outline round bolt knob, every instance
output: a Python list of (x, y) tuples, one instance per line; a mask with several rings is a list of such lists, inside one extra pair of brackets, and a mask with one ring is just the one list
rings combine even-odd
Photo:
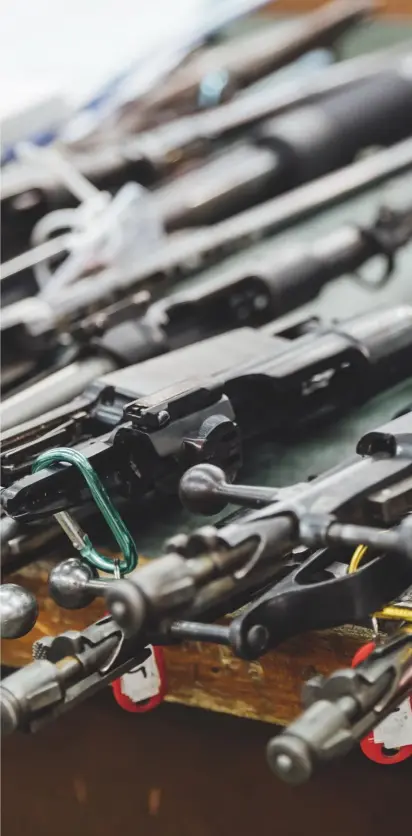
[(209, 464), (203, 463), (195, 466), (191, 468), (182, 476), (179, 487), (179, 495), (182, 503), (190, 512), (206, 515), (216, 514), (223, 510), (229, 501), (222, 494), (226, 485), (226, 477), (224, 471), (219, 467)]
[(79, 558), (70, 558), (54, 567), (50, 573), (49, 578), (49, 591), (52, 598), (59, 606), (69, 609), (78, 609), (86, 607), (93, 601), (96, 596), (96, 592), (88, 588), (88, 583), (98, 577), (98, 573), (95, 569)]
[(27, 634), (34, 626), (36, 622), (38, 614), (38, 607), (37, 602), (33, 594), (29, 591), (16, 584), (10, 583), (0, 585), (0, 618), (1, 634), (2, 638), (12, 639), (20, 637)]
[(288, 735), (285, 731), (284, 733), (270, 740), (267, 746), (267, 761), (272, 771), (280, 778), (289, 784), (294, 785), (298, 785), (303, 783), (309, 779), (313, 770), (312, 760), (308, 746), (302, 741), (297, 738)]

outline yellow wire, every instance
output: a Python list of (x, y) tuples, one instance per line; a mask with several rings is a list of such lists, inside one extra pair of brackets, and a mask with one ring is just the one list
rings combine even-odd
[[(390, 620), (401, 620), (412, 624), (412, 609), (395, 605), (390, 605), (381, 610), (374, 613), (372, 617)], [(348, 572), (351, 573), (355, 572), (358, 568), (360, 563), (367, 551), (367, 547), (363, 545), (359, 545), (356, 549), (350, 561)]]
[(363, 545), (359, 545), (356, 549), (351, 559), (349, 566), (349, 573), (352, 573), (356, 571), (360, 563), (367, 551), (367, 547)]

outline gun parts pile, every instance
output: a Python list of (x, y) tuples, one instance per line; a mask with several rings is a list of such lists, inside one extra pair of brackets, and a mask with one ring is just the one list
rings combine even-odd
[[(354, 456), (311, 479), (282, 487), (239, 485), (238, 474), (259, 440), (269, 437), (288, 448), (299, 431), (310, 434), (412, 375), (412, 307), (406, 299), (336, 320), (301, 311), (283, 321), (279, 318), (316, 299), (326, 286), (380, 256), (384, 270), (369, 291), (377, 293), (396, 273), (396, 255), (412, 241), (412, 203), (377, 203), (375, 218), (341, 225), (311, 241), (282, 245), (269, 237), (304, 218), (412, 170), (412, 81), (410, 45), (339, 63), (308, 79), (254, 88), (255, 83), (316, 47), (332, 48), (337, 38), (374, 11), (370, 3), (337, 1), (309, 15), (304, 23), (276, 42), (268, 30), (214, 46), (203, 45), (144, 96), (121, 107), (83, 140), (48, 150), (25, 149), (4, 168), (2, 204), (6, 262), (2, 273), (2, 371), (1, 534), (5, 580), (0, 589), (2, 637), (13, 640), (32, 630), (38, 614), (34, 595), (6, 579), (15, 556), (30, 560), (31, 549), (65, 533), (79, 555), (57, 563), (50, 573), (49, 593), (59, 607), (78, 609), (102, 596), (107, 616), (83, 630), (37, 640), (32, 664), (6, 677), (0, 688), (2, 731), (34, 731), (148, 659), (152, 647), (192, 640), (222, 644), (241, 659), (255, 660), (290, 637), (311, 630), (380, 622), (381, 635), (357, 666), (305, 684), (303, 714), (268, 744), (268, 761), (275, 774), (294, 784), (308, 779), (317, 763), (342, 754), (374, 732), (412, 692), (412, 611), (406, 595), (412, 583), (412, 405), (353, 441)], [(192, 514), (217, 515), (230, 503), (245, 509), (228, 518), (171, 537), (158, 557), (139, 567), (136, 540), (125, 521), (129, 510), (162, 497), (177, 497)], [(116, 560), (97, 551), (82, 526), (95, 522), (97, 505), (123, 556)], [(249, 247), (262, 238), (269, 238), (261, 252)], [(242, 262), (224, 259), (245, 249)], [(173, 287), (184, 277), (192, 277), (191, 285)], [(214, 263), (214, 275), (198, 275)]]

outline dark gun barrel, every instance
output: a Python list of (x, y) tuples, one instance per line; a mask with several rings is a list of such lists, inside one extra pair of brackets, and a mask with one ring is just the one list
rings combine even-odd
[(183, 175), (177, 180), (155, 191), (154, 196), (158, 211), (169, 229), (202, 225), (217, 221), (263, 201), (275, 195), (350, 164), (361, 151), (374, 146), (389, 146), (404, 139), (412, 134), (412, 64), (405, 64), (403, 71), (384, 71), (348, 90), (341, 92), (314, 105), (304, 107), (261, 124), (255, 131), (255, 136), (221, 153), (202, 167)]
[[(391, 268), (396, 251), (412, 238), (412, 206), (401, 209), (382, 209), (375, 223), (367, 227), (346, 226), (312, 243), (296, 243), (287, 248), (274, 246), (259, 258), (250, 253), (241, 265), (223, 270), (210, 280), (198, 281), (191, 289), (172, 294), (142, 313), (132, 299), (128, 310), (125, 304), (125, 319), (112, 325), (110, 313), (103, 310), (96, 317), (96, 323), (102, 323), (106, 316), (107, 328), (100, 327), (95, 336), (92, 329), (89, 345), (82, 340), (79, 344), (79, 359), (74, 355), (69, 365), (61, 368), (4, 399), (0, 408), (1, 425), (4, 431), (60, 405), (81, 392), (88, 382), (112, 369), (144, 360), (163, 351), (242, 325), (258, 325), (280, 316), (313, 299), (327, 283), (346, 273), (356, 271), (371, 258), (380, 254), (387, 262), (386, 274)], [(36, 332), (31, 331), (30, 322), (19, 324), (13, 340), (14, 328), (2, 327), (2, 356), (4, 365), (21, 355), (21, 345), (26, 356), (29, 346), (35, 370), (36, 362), (44, 365), (42, 343), (50, 356), (53, 313), (50, 309), (50, 320), (44, 319), (44, 332), (35, 322)], [(93, 315), (85, 328), (79, 327), (80, 333), (93, 325)], [(59, 355), (59, 335), (56, 331), (56, 355)]]
[[(188, 117), (174, 120), (155, 129), (126, 138), (122, 147), (125, 161), (134, 162), (137, 167), (141, 165), (141, 179), (156, 182), (164, 176), (169, 175), (191, 160), (197, 160), (209, 153), (225, 140), (233, 138), (269, 117), (278, 116), (295, 108), (317, 102), (325, 97), (356, 85), (387, 68), (401, 66), (404, 60), (401, 54), (410, 52), (410, 41), (396, 47), (379, 51), (370, 55), (347, 60), (331, 66), (326, 73), (316, 73), (315, 77), (273, 85), (255, 92), (252, 87), (240, 97), (213, 110)], [(118, 154), (122, 155), (119, 147)]]
[[(73, 165), (102, 189), (114, 190), (127, 181), (135, 180), (145, 185), (152, 185), (191, 160), (202, 159), (222, 145), (222, 141), (238, 136), (251, 126), (270, 116), (279, 115), (296, 107), (315, 103), (329, 94), (355, 86), (387, 68), (401, 67), (406, 59), (402, 56), (410, 51), (410, 42), (396, 47), (336, 64), (325, 73), (316, 73), (316, 77), (277, 85), (271, 85), (265, 90), (250, 93), (205, 113), (179, 119), (145, 132), (119, 140), (116, 144), (96, 144), (89, 150), (71, 149)], [(4, 259), (11, 257), (29, 242), (31, 232), (36, 221), (49, 210), (73, 204), (73, 199), (51, 171), (47, 173), (28, 163), (9, 163), (2, 172), (2, 250)], [(30, 292), (35, 293), (34, 280)]]
[[(175, 87), (174, 77), (180, 76), (177, 83), (180, 88), (182, 76), (199, 94), (199, 86), (211, 71), (224, 70), (232, 93), (247, 83), (253, 96), (231, 102), (232, 110), (226, 105), (181, 121), (182, 126), (194, 125), (192, 132), (200, 133), (200, 127), (206, 115), (206, 125), (211, 125), (215, 136), (226, 132), (231, 124), (235, 130), (251, 124), (247, 113), (254, 98), (253, 81), (297, 58), (308, 50), (331, 43), (348, 29), (370, 16), (374, 9), (374, 3), (367, 0), (337, 1), (313, 12), (286, 33), (274, 37), (273, 28), (261, 30), (202, 53), (197, 59), (198, 73), (196, 77), (193, 60), (180, 70), (176, 70), (168, 84), (163, 83), (156, 93), (148, 95), (130, 115), (130, 104), (124, 118), (146, 120), (145, 107), (157, 106), (168, 99), (170, 87)], [(126, 150), (128, 142), (126, 133), (126, 145), (118, 147), (117, 155), (114, 148), (107, 148), (107, 140), (102, 144), (94, 142), (90, 151), (77, 151), (75, 142), (72, 149), (83, 173), (99, 183), (104, 176), (115, 178), (122, 166), (127, 170), (126, 157), (130, 156), (129, 176), (133, 176), (130, 163), (137, 154), (121, 155)], [(363, 72), (388, 58), (393, 61), (402, 45), (395, 50), (391, 49), (382, 50), (371, 56), (353, 59), (331, 69), (332, 77), (322, 80), (319, 93), (347, 80), (361, 80)], [(39, 176), (44, 179), (44, 189), (59, 188), (51, 173), (49, 179), (26, 164), (12, 163), (6, 167), (2, 187), (3, 199), (18, 195), (24, 188), (25, 180), (28, 188), (41, 187)], [(253, 122), (273, 113), (277, 103), (278, 93), (271, 90), (262, 97), (258, 94), (255, 107), (261, 107), (265, 99), (264, 110), (253, 115)], [(173, 120), (169, 135), (177, 137), (181, 131), (176, 126), (180, 120)], [(167, 125), (154, 128), (153, 139), (162, 132)], [(295, 83), (295, 96), (302, 85)], [(138, 134), (142, 134), (142, 125), (140, 121)], [(289, 84), (287, 93), (293, 94)], [(34, 180), (30, 185), (30, 171)], [(224, 93), (227, 99), (229, 89)]]
[(187, 233), (165, 244), (161, 251), (146, 260), (139, 269), (120, 274), (118, 270), (108, 269), (100, 273), (98, 282), (95, 275), (76, 281), (76, 294), (69, 288), (54, 294), (51, 289), (46, 299), (25, 299), (7, 306), (2, 316), (2, 327), (9, 328), (11, 323), (50, 320), (51, 306), (53, 311), (52, 320), (76, 317), (91, 310), (95, 310), (141, 287), (150, 287), (156, 295), (161, 293), (166, 282), (171, 283), (184, 276), (196, 273), (203, 267), (219, 262), (227, 255), (245, 248), (252, 243), (287, 228), (292, 224), (363, 191), (396, 175), (412, 170), (412, 139), (407, 139), (389, 149), (385, 149), (340, 170), (317, 179), (294, 190), (210, 227)]
[[(398, 248), (409, 243), (412, 236), (412, 207), (398, 210), (382, 209), (378, 214), (375, 224), (356, 227), (351, 225), (343, 226), (312, 242), (293, 241), (289, 246), (276, 244), (267, 247), (264, 253), (246, 253), (241, 263), (224, 268), (208, 280), (198, 281), (192, 288), (169, 295), (161, 305), (167, 314), (168, 322), (165, 326), (168, 334), (179, 333), (184, 326), (185, 318), (190, 314), (192, 318), (196, 315), (196, 308), (206, 318), (209, 314), (215, 318), (231, 315), (232, 320), (225, 319), (225, 328), (237, 324), (255, 324), (283, 315), (315, 298), (326, 284), (343, 275), (354, 273), (376, 255), (381, 255), (391, 270), (391, 258)], [(381, 274), (384, 282), (387, 274), (384, 267)]]
[[(172, 230), (192, 226), (196, 227), (219, 221), (283, 192), (350, 164), (360, 152), (371, 147), (390, 146), (412, 135), (412, 64), (410, 59), (398, 70), (383, 71), (357, 85), (311, 105), (303, 107), (259, 125), (249, 140), (240, 142), (219, 153), (202, 166), (190, 171), (153, 192), (154, 207), (167, 229)], [(5, 269), (10, 270), (10, 263)]]
[(38, 420), (4, 434), (2, 459), (2, 505), (10, 517), (30, 521), (78, 504), (86, 497), (80, 476), (71, 465), (29, 475), (32, 458), (52, 443), (77, 446), (104, 477), (113, 495), (138, 498), (152, 489), (175, 493), (180, 475), (192, 465), (205, 460), (219, 465), (234, 475), (240, 467), (243, 441), (269, 433), (277, 433), (280, 437), (294, 425), (320, 417), (325, 418), (361, 402), (377, 392), (409, 376), (412, 356), (412, 308), (406, 306), (367, 313), (332, 326), (299, 319), (291, 329), (272, 325), (259, 329), (244, 328), (196, 344), (188, 351), (184, 348), (108, 375), (93, 383), (82, 397)]

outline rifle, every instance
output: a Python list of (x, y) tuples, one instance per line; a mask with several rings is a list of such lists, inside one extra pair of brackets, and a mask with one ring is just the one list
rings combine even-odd
[(412, 691), (412, 634), (401, 634), (376, 647), (368, 658), (355, 667), (336, 671), (328, 677), (317, 677), (306, 683), (303, 690), (303, 700), (306, 710), (286, 730), (269, 742), (267, 749), (268, 763), (275, 774), (289, 784), (301, 784), (310, 778), (316, 765), (344, 755), (397, 708)]
[[(165, 285), (183, 277), (196, 273), (203, 267), (218, 262), (228, 254), (241, 250), (260, 239), (286, 228), (293, 223), (360, 192), (412, 168), (412, 140), (406, 140), (391, 148), (383, 150), (336, 172), (319, 178), (288, 193), (212, 226), (173, 237), (149, 258), (145, 258), (137, 270), (133, 265), (130, 270), (106, 269), (101, 271), (98, 276), (78, 278), (75, 295), (71, 286), (54, 293), (52, 287), (44, 292), (41, 298), (20, 301), (8, 306), (2, 316), (2, 329), (18, 323), (50, 319), (50, 309), (44, 306), (45, 301), (49, 303), (58, 319), (60, 310), (64, 316), (71, 319), (100, 308), (143, 287), (150, 288), (155, 295), (162, 293)], [(13, 272), (29, 268), (35, 260), (30, 252), (13, 261)], [(61, 243), (58, 243), (57, 252), (61, 252)]]
[(361, 402), (410, 374), (412, 345), (412, 309), (406, 306), (368, 313), (330, 326), (315, 319), (298, 319), (287, 328), (271, 323), (259, 329), (243, 328), (161, 356), (99, 378), (77, 400), (3, 435), (2, 472), (2, 506), (16, 520), (36, 520), (82, 503), (89, 493), (73, 465), (29, 475), (33, 457), (55, 445), (68, 445), (83, 453), (101, 476), (110, 493), (133, 501), (153, 490), (175, 493), (181, 473), (201, 460), (218, 464), (234, 477), (241, 463), (242, 442), (271, 432), (283, 436), (306, 421), (325, 418)]
[[(216, 468), (202, 468), (203, 501), (229, 500), (261, 509), (249, 512), (217, 529), (210, 526), (173, 538), (167, 545), (165, 554), (120, 580), (97, 579), (87, 565), (74, 558), (52, 571), (50, 592), (62, 607), (84, 607), (97, 595), (104, 595), (110, 615), (80, 632), (70, 632), (54, 638), (41, 639), (35, 645), (36, 662), (7, 678), (0, 688), (4, 734), (22, 728), (33, 731), (68, 710), (138, 663), (149, 641), (160, 645), (188, 639), (229, 645), (234, 652), (248, 658), (258, 657), (276, 643), (272, 634), (272, 611), (268, 606), (264, 621), (247, 625), (241, 650), (238, 625), (244, 614), (238, 614), (229, 626), (207, 623), (214, 617), (233, 610), (235, 599), (253, 594), (253, 588), (265, 586), (286, 567), (294, 546), (303, 543), (312, 549), (322, 545), (333, 552), (332, 559), (342, 559), (337, 545), (366, 541), (376, 549), (371, 561), (352, 575), (340, 572), (335, 576), (315, 581), (325, 603), (329, 595), (342, 599), (341, 616), (347, 621), (359, 621), (409, 587), (412, 579), (411, 522), (405, 515), (411, 508), (412, 459), (408, 445), (412, 436), (411, 412), (366, 435), (358, 442), (358, 455), (311, 482), (280, 490), (226, 485), (216, 478)], [(367, 669), (363, 664), (348, 679), (351, 699), (340, 707), (339, 698), (349, 691), (326, 686), (322, 693), (338, 705), (328, 708), (330, 723), (326, 728), (299, 722), (298, 745), (310, 747), (310, 755), (327, 756), (327, 737), (339, 734), (339, 723), (346, 735), (352, 721), (358, 718), (353, 737), (364, 734), (376, 718), (373, 707), (377, 697), (386, 696), (379, 709), (385, 711), (410, 687), (411, 667), (399, 643), (371, 658), (373, 677), (363, 676)], [(280, 737), (278, 747), (270, 743), (270, 759), (286, 752), (297, 761), (295, 769), (302, 771), (298, 751)], [(385, 513), (390, 512), (389, 528), (374, 527), (377, 496)], [(311, 612), (314, 628), (319, 623), (308, 581), (304, 609)], [(295, 634), (303, 630), (299, 615), (303, 599), (295, 606)], [(183, 489), (187, 496), (189, 484), (200, 483), (198, 467)], [(300, 560), (302, 568), (315, 557), (311, 555)], [(351, 683), (361, 688), (360, 696), (355, 693)], [(268, 592), (276, 593), (276, 583)], [(352, 536), (343, 535), (350, 527)]]
[(149, 294), (144, 291), (72, 324), (70, 333), (66, 331), (68, 314), (61, 310), (58, 319), (55, 311), (44, 302), (42, 318), (8, 325), (7, 309), (4, 315), (2, 331), (3, 389), (20, 382), (16, 374), (23, 369), (30, 375), (30, 384), (4, 400), (0, 408), (2, 429), (6, 430), (66, 402), (79, 393), (96, 377), (117, 367), (130, 365), (176, 347), (243, 325), (257, 326), (285, 314), (316, 297), (325, 285), (341, 275), (357, 271), (369, 259), (379, 254), (388, 262), (379, 285), (388, 279), (393, 270), (396, 251), (409, 242), (412, 235), (412, 208), (381, 208), (375, 222), (368, 227), (345, 226), (311, 244), (296, 244), (278, 249), (276, 245), (260, 257), (249, 254), (241, 265), (224, 269), (211, 280), (198, 280), (193, 288), (171, 294), (161, 301), (150, 304)]
[[(361, 151), (374, 146), (390, 146), (412, 135), (412, 72), (407, 59), (397, 69), (383, 70), (354, 86), (321, 100), (317, 104), (296, 109), (290, 113), (275, 117), (259, 125), (247, 141), (240, 141), (215, 156), (203, 165), (162, 186), (153, 192), (154, 205), (167, 230), (172, 230), (216, 222), (276, 195), (350, 164)], [(3, 266), (3, 274), (7, 277), (16, 266), (10, 263)]]
[(408, 119), (405, 114), (412, 114), (412, 74), (406, 63), (400, 72), (384, 71), (348, 90), (344, 90), (309, 107), (297, 108), (292, 112), (261, 123), (247, 141), (240, 141), (218, 154), (202, 166), (186, 173), (154, 192), (155, 205), (166, 226), (170, 230), (213, 223), (270, 198), (351, 163), (361, 151), (373, 145), (386, 146), (399, 142), (412, 134), (412, 115)]
[[(285, 33), (279, 32), (278, 23), (197, 52), (151, 92), (138, 101), (137, 108), (132, 101), (121, 107), (116, 115), (116, 130), (137, 133), (153, 124), (155, 125), (173, 115), (185, 115), (206, 107), (212, 107), (230, 99), (243, 89), (299, 58), (309, 50), (331, 46), (350, 30), (373, 16), (376, 6), (371, 0), (334, 0), (312, 11)], [(104, 122), (99, 131), (105, 132)]]
[[(105, 138), (105, 144), (94, 144), (88, 151), (66, 145), (74, 166), (101, 189), (113, 190), (129, 180), (136, 180), (146, 186), (151, 186), (193, 161), (198, 161), (220, 147), (224, 141), (236, 137), (268, 117), (278, 116), (300, 106), (315, 104), (326, 96), (350, 88), (385, 70), (402, 68), (411, 46), (410, 41), (369, 55), (343, 61), (329, 68), (327, 74), (319, 73), (313, 78), (268, 86), (268, 90), (249, 91), (241, 97), (210, 111), (172, 121), (155, 129), (119, 139), (116, 143)], [(20, 236), (29, 235), (36, 221), (51, 209), (70, 205), (73, 199), (53, 171), (45, 172), (25, 161), (7, 164), (2, 174), (2, 205), (3, 231), (12, 231), (17, 226)], [(5, 239), (3, 251), (8, 251)]]
[[(136, 176), (147, 185), (157, 183), (165, 177), (176, 173), (222, 147), (223, 142), (236, 138), (269, 117), (279, 116), (296, 108), (315, 104), (326, 97), (357, 85), (386, 69), (401, 67), (404, 61), (402, 55), (410, 50), (410, 42), (405, 42), (395, 48), (385, 49), (372, 54), (340, 62), (328, 68), (328, 73), (316, 73), (313, 77), (268, 85), (267, 89), (254, 90), (253, 86), (240, 97), (213, 110), (184, 118), (176, 119), (155, 129), (144, 131), (136, 136), (131, 135), (116, 146), (119, 171), (123, 160), (123, 167), (134, 162)], [(93, 161), (84, 156), (79, 162), (86, 174)]]

